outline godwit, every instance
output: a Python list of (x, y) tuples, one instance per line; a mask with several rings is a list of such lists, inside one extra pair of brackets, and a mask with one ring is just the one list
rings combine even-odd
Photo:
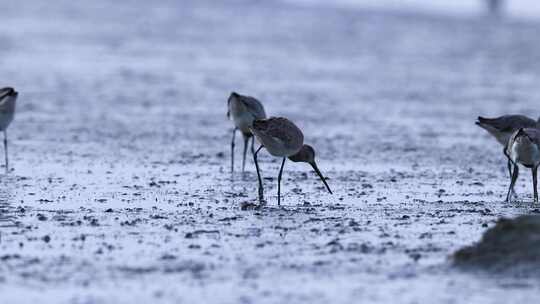
[(18, 96), (18, 92), (9, 86), (4, 88), (0, 89), (0, 131), (3, 131), (4, 135), (5, 166), (7, 174), (9, 171), (8, 152), (7, 129), (14, 117), (16, 100)]
[(311, 146), (303, 144), (304, 137), (302, 131), (294, 124), (286, 118), (278, 117), (273, 117), (265, 120), (255, 120), (251, 129), (253, 133), (261, 145), (254, 154), (254, 159), (257, 171), (259, 186), (259, 201), (262, 202), (264, 198), (262, 180), (259, 170), (257, 155), (264, 146), (270, 154), (277, 157), (283, 158), (278, 177), (278, 205), (280, 205), (280, 199), (281, 181), (284, 165), (287, 158), (294, 162), (305, 162), (310, 164), (323, 182), (330, 194), (333, 194), (325, 179), (317, 167), (315, 160), (315, 151)]
[[(266, 114), (263, 105), (256, 99), (249, 96), (245, 96), (232, 92), (228, 100), (228, 106), (227, 117), (232, 118), (234, 125), (231, 147), (231, 172), (234, 172), (234, 159), (235, 135), (237, 130), (241, 130), (244, 140), (244, 144), (242, 168), (242, 172), (244, 172), (247, 147), (249, 139), (253, 136), (250, 130), (254, 120), (259, 119), (266, 119)], [(254, 137), (251, 144), (251, 150), (254, 155)]]
[[(514, 133), (521, 128), (536, 128), (540, 127), (540, 118), (537, 122), (528, 117), (521, 115), (505, 115), (495, 118), (490, 118), (478, 117), (476, 125), (484, 129), (489, 133), (504, 147), (503, 152), (508, 159), (507, 164), (509, 175), (512, 179), (513, 174), (512, 169), (512, 163), (508, 154), (507, 155), (506, 147), (511, 136)], [(520, 175), (518, 170), (516, 174)], [(514, 190), (512, 186), (512, 191)]]
[(540, 163), (540, 130), (536, 128), (521, 128), (513, 134), (509, 140), (506, 149), (506, 154), (508, 155), (514, 166), (513, 174), (511, 178), (511, 181), (507, 196), (507, 202), (509, 202), (511, 198), (511, 193), (518, 176), (518, 164), (521, 164), (528, 168), (530, 168), (532, 172), (534, 193), (534, 201), (538, 203), (537, 180), (537, 170)]

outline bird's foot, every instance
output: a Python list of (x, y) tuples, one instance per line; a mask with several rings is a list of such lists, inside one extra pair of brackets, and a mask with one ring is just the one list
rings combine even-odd
[(514, 200), (512, 199), (517, 199), (519, 198), (516, 192), (512, 190), (512, 192), (507, 196), (506, 201), (508, 203), (510, 203)]
[(250, 201), (246, 202), (241, 203), (240, 208), (242, 211), (253, 210), (259, 210), (266, 205), (265, 202), (261, 203), (260, 202), (258, 203)]
[(261, 199), (260, 197), (258, 201), (258, 206), (259, 208), (267, 205), (267, 201), (263, 198)]

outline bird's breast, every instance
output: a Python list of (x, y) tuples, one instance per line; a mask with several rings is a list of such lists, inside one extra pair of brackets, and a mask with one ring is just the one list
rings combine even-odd
[(540, 151), (538, 147), (534, 144), (529, 142), (525, 142), (524, 140), (516, 140), (513, 144), (511, 150), (510, 156), (512, 160), (516, 163), (520, 163), (527, 166), (534, 166), (540, 163)]

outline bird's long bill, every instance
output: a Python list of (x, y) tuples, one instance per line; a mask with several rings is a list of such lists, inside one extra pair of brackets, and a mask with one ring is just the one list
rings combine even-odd
[(330, 188), (322, 174), (318, 168), (316, 164), (316, 163), (312, 162), (314, 163), (310, 163), (314, 170), (320, 178), (326, 187), (329, 193), (332, 194), (333, 194)]

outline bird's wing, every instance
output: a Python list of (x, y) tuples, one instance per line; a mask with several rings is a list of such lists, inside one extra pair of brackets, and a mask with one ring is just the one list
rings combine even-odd
[(268, 127), (265, 131), (268, 135), (282, 142), (287, 146), (301, 146), (303, 143), (303, 134), (299, 128), (293, 123), (289, 120), (285, 118), (281, 117), (273, 117), (268, 120), (269, 122)]
[(524, 129), (524, 131), (533, 142), (540, 148), (540, 130), (535, 128), (526, 128), (528, 129)]
[(500, 117), (489, 119), (491, 118), (477, 117), (480, 124), (491, 126), (501, 132), (511, 132), (516, 130), (522, 128), (536, 127), (536, 122), (532, 119), (522, 115), (505, 115)]
[(254, 117), (254, 119), (264, 119), (266, 118), (266, 114), (263, 106), (260, 101), (259, 101), (255, 98), (248, 96), (242, 96), (240, 99), (243, 104), (245, 105), (248, 110)]

